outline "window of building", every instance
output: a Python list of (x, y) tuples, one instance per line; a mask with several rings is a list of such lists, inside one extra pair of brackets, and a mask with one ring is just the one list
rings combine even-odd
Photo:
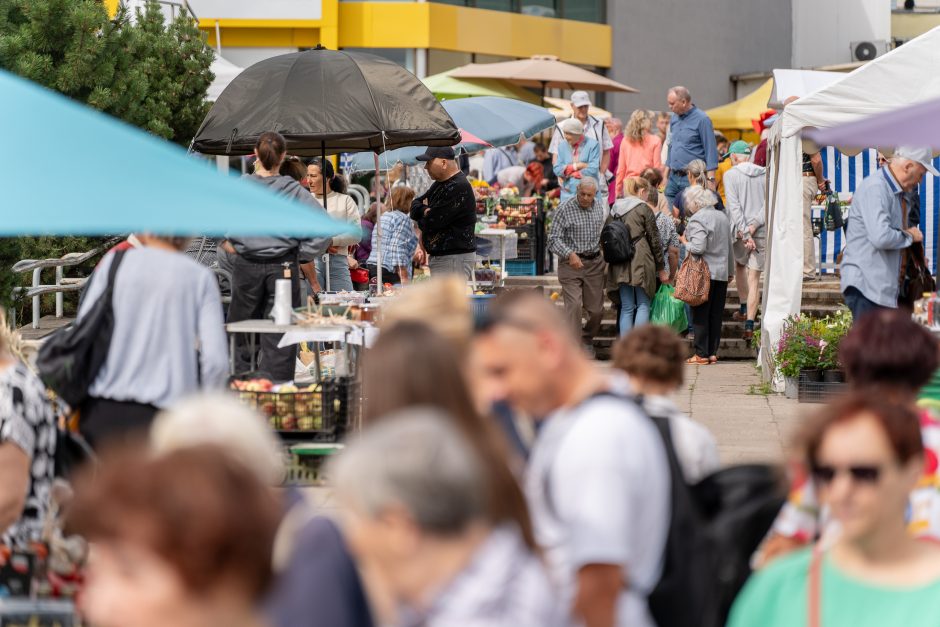
[(605, 23), (605, 0), (560, 0), (563, 4), (561, 17), (567, 19), (600, 23)]
[(521, 5), (521, 12), (524, 14), (545, 17), (557, 17), (560, 13), (559, 8), (560, 0), (522, 0)]
[(515, 11), (515, 4), (514, 0), (475, 0), (474, 5), (476, 8), (502, 11)]

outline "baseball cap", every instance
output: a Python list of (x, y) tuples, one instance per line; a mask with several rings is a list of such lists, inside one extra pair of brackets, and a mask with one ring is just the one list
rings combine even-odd
[(586, 91), (580, 91), (580, 90), (572, 93), (570, 98), (570, 102), (576, 107), (586, 106), (590, 106), (592, 103)]
[(933, 166), (932, 161), (933, 153), (930, 147), (923, 147), (903, 146), (897, 148), (894, 153), (894, 157), (904, 158), (915, 162), (925, 167), (928, 172), (935, 176), (940, 176), (940, 172)]
[(736, 140), (730, 144), (728, 151), (729, 155), (733, 154), (750, 155), (751, 153), (751, 149), (750, 145), (746, 142), (742, 140)]
[(452, 147), (428, 147), (424, 153), (416, 157), (416, 160), (420, 162), (426, 162), (437, 158), (450, 160), (454, 160), (456, 157), (455, 152)]

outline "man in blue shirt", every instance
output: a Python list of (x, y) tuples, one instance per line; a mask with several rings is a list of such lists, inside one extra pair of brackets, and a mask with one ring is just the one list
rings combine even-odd
[(692, 103), (691, 96), (688, 89), (681, 86), (671, 88), (667, 94), (667, 102), (672, 114), (668, 138), (668, 155), (666, 164), (667, 182), (665, 193), (669, 207), (674, 206), (675, 198), (680, 192), (689, 186), (686, 168), (691, 161), (699, 159), (706, 163), (709, 187), (712, 191), (716, 191), (715, 172), (718, 166), (718, 154), (714, 131), (711, 121), (706, 114)]
[(869, 312), (882, 308), (896, 308), (900, 283), (901, 250), (923, 240), (923, 235), (917, 227), (909, 227), (903, 218), (902, 199), (904, 193), (916, 187), (927, 171), (936, 176), (940, 174), (931, 163), (932, 154), (930, 148), (900, 147), (886, 165), (860, 183), (853, 197), (841, 270), (841, 286), (846, 303), (856, 321)]
[(506, 168), (520, 164), (520, 158), (517, 150), (515, 146), (507, 146), (490, 148), (484, 152), (483, 179), (491, 185), (497, 183), (497, 176), (498, 172)]

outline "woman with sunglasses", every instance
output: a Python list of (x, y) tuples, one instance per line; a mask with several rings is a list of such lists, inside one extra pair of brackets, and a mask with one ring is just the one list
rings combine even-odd
[[(838, 355), (852, 390), (875, 390), (885, 398), (918, 411), (926, 461), (921, 479), (909, 496), (908, 527), (913, 535), (940, 539), (940, 472), (937, 465), (940, 452), (940, 421), (926, 409), (917, 409), (917, 395), (940, 365), (940, 349), (932, 334), (904, 313), (897, 310), (883, 310), (859, 320), (841, 343)], [(765, 564), (774, 558), (819, 539), (825, 544), (834, 537), (835, 527), (829, 523), (827, 510), (820, 507), (814, 488), (805, 471), (797, 470), (788, 501), (777, 518), (759, 556), (758, 563)]]
[(872, 390), (855, 393), (826, 408), (806, 426), (799, 440), (805, 461), (810, 470), (820, 498), (842, 530), (831, 548), (806, 548), (780, 560), (755, 575), (742, 590), (731, 611), (728, 627), (808, 625), (812, 627), (860, 627), (894, 625), (922, 627), (940, 625), (940, 544), (917, 539), (908, 532), (906, 518), (910, 493), (920, 481), (925, 461), (918, 414), (909, 404), (893, 402), (884, 395)]

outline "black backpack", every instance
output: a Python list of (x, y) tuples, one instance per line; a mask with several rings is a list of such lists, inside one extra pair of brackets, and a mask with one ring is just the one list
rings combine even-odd
[(115, 276), (126, 251), (120, 250), (115, 253), (108, 272), (107, 283), (102, 294), (81, 319), (50, 336), (42, 345), (38, 352), (36, 364), (41, 380), (72, 408), (77, 408), (85, 398), (107, 356), (111, 342), (114, 325), (112, 299)]
[(635, 255), (635, 243), (639, 238), (631, 239), (629, 229), (621, 219), (612, 219), (602, 228), (600, 239), (601, 249), (605, 262), (616, 265), (630, 263)]
[(786, 485), (780, 470), (774, 466), (756, 464), (727, 467), (715, 472), (694, 485), (687, 485), (675, 450), (668, 417), (651, 417), (664, 442), (671, 474), (671, 518), (663, 560), (661, 579), (647, 598), (654, 621), (662, 627), (721, 627), (725, 625), (733, 601), (751, 573), (750, 558), (767, 533), (785, 501)]

